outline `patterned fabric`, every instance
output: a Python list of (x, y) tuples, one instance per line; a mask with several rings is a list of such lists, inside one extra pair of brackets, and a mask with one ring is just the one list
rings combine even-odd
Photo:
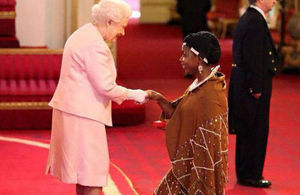
[(193, 195), (202, 194), (206, 195), (215, 194), (224, 194), (227, 181), (227, 169), (228, 165), (227, 160), (228, 147), (227, 120), (226, 88), (224, 75), (219, 74), (191, 93), (186, 92), (180, 100), (172, 117), (169, 121), (166, 127), (166, 137), (168, 150), (172, 166), (170, 170), (163, 179), (153, 194), (173, 194), (186, 194)]

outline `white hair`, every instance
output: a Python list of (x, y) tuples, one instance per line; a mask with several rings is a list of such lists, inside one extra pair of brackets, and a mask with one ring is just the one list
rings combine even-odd
[(119, 22), (124, 18), (128, 18), (131, 16), (132, 12), (132, 11), (129, 5), (123, 0), (100, 0), (98, 3), (93, 6), (91, 11), (92, 21), (95, 25), (96, 24), (100, 22), (103, 22), (107, 20), (113, 20), (113, 21), (118, 23)]

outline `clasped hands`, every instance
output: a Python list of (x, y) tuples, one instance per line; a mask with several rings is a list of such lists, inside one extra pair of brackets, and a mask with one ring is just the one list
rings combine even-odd
[(139, 100), (141, 101), (135, 101), (140, 104), (145, 103), (151, 100), (154, 101), (158, 101), (164, 98), (165, 97), (161, 94), (153, 90), (145, 90), (143, 93), (143, 98)]
[(146, 90), (146, 92), (148, 95), (146, 96), (146, 100), (148, 101), (152, 100), (153, 101), (157, 101), (161, 100), (164, 96), (161, 94), (153, 90)]

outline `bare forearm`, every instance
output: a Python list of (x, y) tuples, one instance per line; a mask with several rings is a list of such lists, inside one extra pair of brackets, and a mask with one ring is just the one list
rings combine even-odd
[(164, 97), (160, 98), (158, 101), (157, 99), (157, 104), (159, 105), (163, 112), (166, 118), (171, 118), (172, 115), (175, 109), (168, 100), (167, 100)]
[(148, 99), (151, 100), (156, 101), (157, 103), (160, 107), (164, 113), (164, 114), (166, 118), (170, 118), (172, 115), (175, 109), (169, 101), (161, 94), (155, 91), (151, 90), (147, 90), (148, 95)]

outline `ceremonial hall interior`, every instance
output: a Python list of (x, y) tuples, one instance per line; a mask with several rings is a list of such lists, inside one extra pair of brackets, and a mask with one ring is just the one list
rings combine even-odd
[[(74, 184), (65, 184), (54, 178), (45, 174), (51, 131), (52, 109), (48, 104), (52, 97), (59, 79), (64, 44), (70, 35), (81, 26), (91, 21), (90, 15), (91, 7), (99, 0), (0, 0), (0, 173), (0, 194), (17, 195), (17, 194), (36, 195), (75, 194)], [(256, 188), (238, 185), (235, 173), (235, 135), (229, 135), (228, 158), (229, 167), (226, 194), (233, 195), (295, 195), (300, 194), (300, 55), (300, 0), (280, 0), (268, 15), (268, 25), (274, 42), (280, 56), (280, 73), (274, 77), (270, 111), (270, 127), (264, 171), (264, 177), (272, 179), (272, 186), (268, 188)], [(165, 95), (168, 99), (173, 100), (182, 95), (194, 79), (185, 76), (180, 62), (182, 41), (181, 18), (176, 9), (176, 0), (125, 0), (131, 7), (133, 11), (124, 36), (108, 44), (114, 57), (117, 71), (117, 84), (133, 89), (152, 89)], [(170, 162), (165, 141), (165, 132), (163, 127), (158, 127), (154, 122), (160, 120), (161, 110), (153, 100), (140, 105), (129, 99), (120, 104), (112, 102), (112, 113), (113, 127), (106, 127), (110, 160), (108, 185), (102, 189), (104, 195), (150, 195), (170, 168)], [(211, 8), (207, 15), (208, 29), (217, 36), (221, 46), (220, 71), (225, 74), (228, 88), (233, 61), (232, 48), (234, 32), (237, 22), (249, 5), (247, 0), (211, 0)]]

